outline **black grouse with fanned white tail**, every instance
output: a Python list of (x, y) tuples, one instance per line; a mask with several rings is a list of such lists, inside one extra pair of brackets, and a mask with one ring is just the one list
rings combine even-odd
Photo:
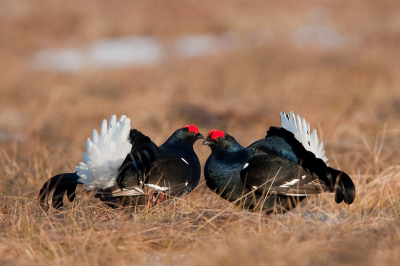
[(284, 212), (293, 208), (302, 200), (310, 195), (326, 192), (335, 192), (335, 202), (339, 203), (343, 201), (347, 204), (351, 204), (355, 197), (355, 187), (350, 177), (345, 173), (328, 166), (323, 146), (319, 141), (316, 131), (310, 132), (310, 127), (304, 119), (300, 119), (299, 115), (295, 116), (292, 111), (289, 116), (281, 112), (281, 128), (271, 127), (268, 131), (266, 137), (255, 142), (246, 148), (242, 146), (230, 135), (218, 130), (211, 130), (203, 144), (211, 146), (212, 152), (206, 163), (204, 171), (206, 182), (209, 188), (215, 191), (222, 197), (232, 202), (239, 203), (246, 208), (258, 210), (264, 210), (268, 213), (275, 211)]
[(94, 192), (96, 197), (113, 207), (132, 205), (156, 205), (169, 196), (180, 196), (190, 193), (198, 184), (201, 172), (199, 159), (194, 151), (193, 146), (197, 139), (204, 139), (195, 125), (187, 125), (175, 131), (163, 145), (157, 146), (149, 137), (134, 129), (130, 129), (130, 120), (124, 116), (116, 123), (116, 117), (112, 115), (109, 128), (107, 130), (107, 120), (103, 121), (100, 135), (93, 129), (92, 140), (88, 139), (86, 145), (87, 152), (83, 154), (84, 162), (75, 168), (76, 172), (54, 176), (45, 183), (39, 193), (39, 200), (42, 207), (47, 210), (50, 206), (57, 208), (63, 207), (64, 194), (70, 202), (75, 199), (75, 191), (78, 184), (83, 184), (86, 191)]

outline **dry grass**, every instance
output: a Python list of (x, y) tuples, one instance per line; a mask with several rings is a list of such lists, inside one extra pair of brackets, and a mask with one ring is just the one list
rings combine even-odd
[[(294, 1), (287, 2), (245, 1), (160, 1), (153, 3), (146, 1), (87, 1), (83, 2), (25, 1), (0, 1), (0, 177), (0, 265), (38, 265), (45, 264), (68, 265), (243, 265), (397, 265), (399, 260), (400, 236), (400, 19), (400, 2), (396, 0), (336, 2)], [(269, 126), (280, 124), (278, 114), (281, 110), (298, 112), (321, 131), (331, 166), (345, 170), (356, 183), (357, 199), (351, 206), (334, 204), (333, 194), (312, 198), (300, 208), (283, 216), (267, 216), (242, 210), (220, 199), (203, 185), (190, 195), (177, 200), (173, 204), (135, 213), (108, 209), (92, 200), (81, 199), (76, 205), (60, 213), (42, 213), (36, 200), (39, 187), (50, 177), (61, 172), (70, 172), (81, 159), (85, 141), (93, 128), (99, 128), (101, 119), (124, 114), (132, 119), (132, 124), (160, 144), (176, 129), (187, 123), (195, 123), (204, 135), (212, 128), (226, 130), (244, 145), (263, 137)], [(257, 47), (239, 49), (234, 52), (188, 60), (173, 60), (148, 68), (88, 69), (77, 74), (34, 71), (29, 64), (29, 58), (37, 49), (74, 47), (102, 38), (130, 35), (155, 35), (167, 42), (185, 34), (219, 33), (231, 30), (243, 38), (261, 29), (267, 31), (267, 41)], [(342, 36), (351, 36), (352, 41), (336, 48), (296, 47), (290, 39), (291, 33), (303, 25), (322, 22), (336, 28)], [(195, 148), (203, 165), (210, 152), (209, 148), (196, 143)]]

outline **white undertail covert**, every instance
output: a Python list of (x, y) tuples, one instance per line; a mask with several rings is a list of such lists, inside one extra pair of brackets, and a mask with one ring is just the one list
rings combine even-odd
[(80, 179), (88, 190), (111, 187), (115, 184), (118, 173), (118, 169), (128, 154), (131, 150), (132, 146), (128, 139), (131, 126), (130, 124), (131, 120), (124, 115), (122, 115), (117, 123), (116, 116), (112, 114), (108, 128), (107, 126), (107, 121), (104, 119), (101, 125), (101, 131), (100, 136), (94, 128), (92, 135), (92, 140), (88, 137), (86, 144), (86, 153), (83, 153), (83, 158), (84, 162), (80, 162), (75, 168)]
[(297, 117), (292, 111), (288, 116), (285, 112), (281, 112), (280, 115), (281, 123), (281, 127), (293, 133), (295, 137), (298, 141), (302, 143), (306, 150), (314, 153), (316, 157), (321, 159), (328, 165), (328, 159), (325, 155), (325, 151), (323, 149), (323, 143), (319, 141), (316, 128), (311, 133), (310, 128), (310, 124), (306, 122), (304, 118), (301, 118), (297, 113)]

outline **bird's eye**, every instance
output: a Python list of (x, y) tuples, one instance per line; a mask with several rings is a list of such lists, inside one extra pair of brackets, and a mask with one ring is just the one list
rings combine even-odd
[(195, 134), (195, 132), (190, 132), (190, 135), (194, 136)]
[(222, 137), (218, 137), (217, 140), (217, 141), (221, 141), (222, 139)]

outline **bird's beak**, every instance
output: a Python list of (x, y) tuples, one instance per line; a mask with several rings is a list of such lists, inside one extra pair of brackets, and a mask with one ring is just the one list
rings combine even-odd
[(203, 145), (209, 145), (213, 143), (209, 140), (209, 139), (205, 139), (202, 144)]
[(197, 139), (205, 139), (203, 135), (201, 134), (200, 133), (197, 137)]

